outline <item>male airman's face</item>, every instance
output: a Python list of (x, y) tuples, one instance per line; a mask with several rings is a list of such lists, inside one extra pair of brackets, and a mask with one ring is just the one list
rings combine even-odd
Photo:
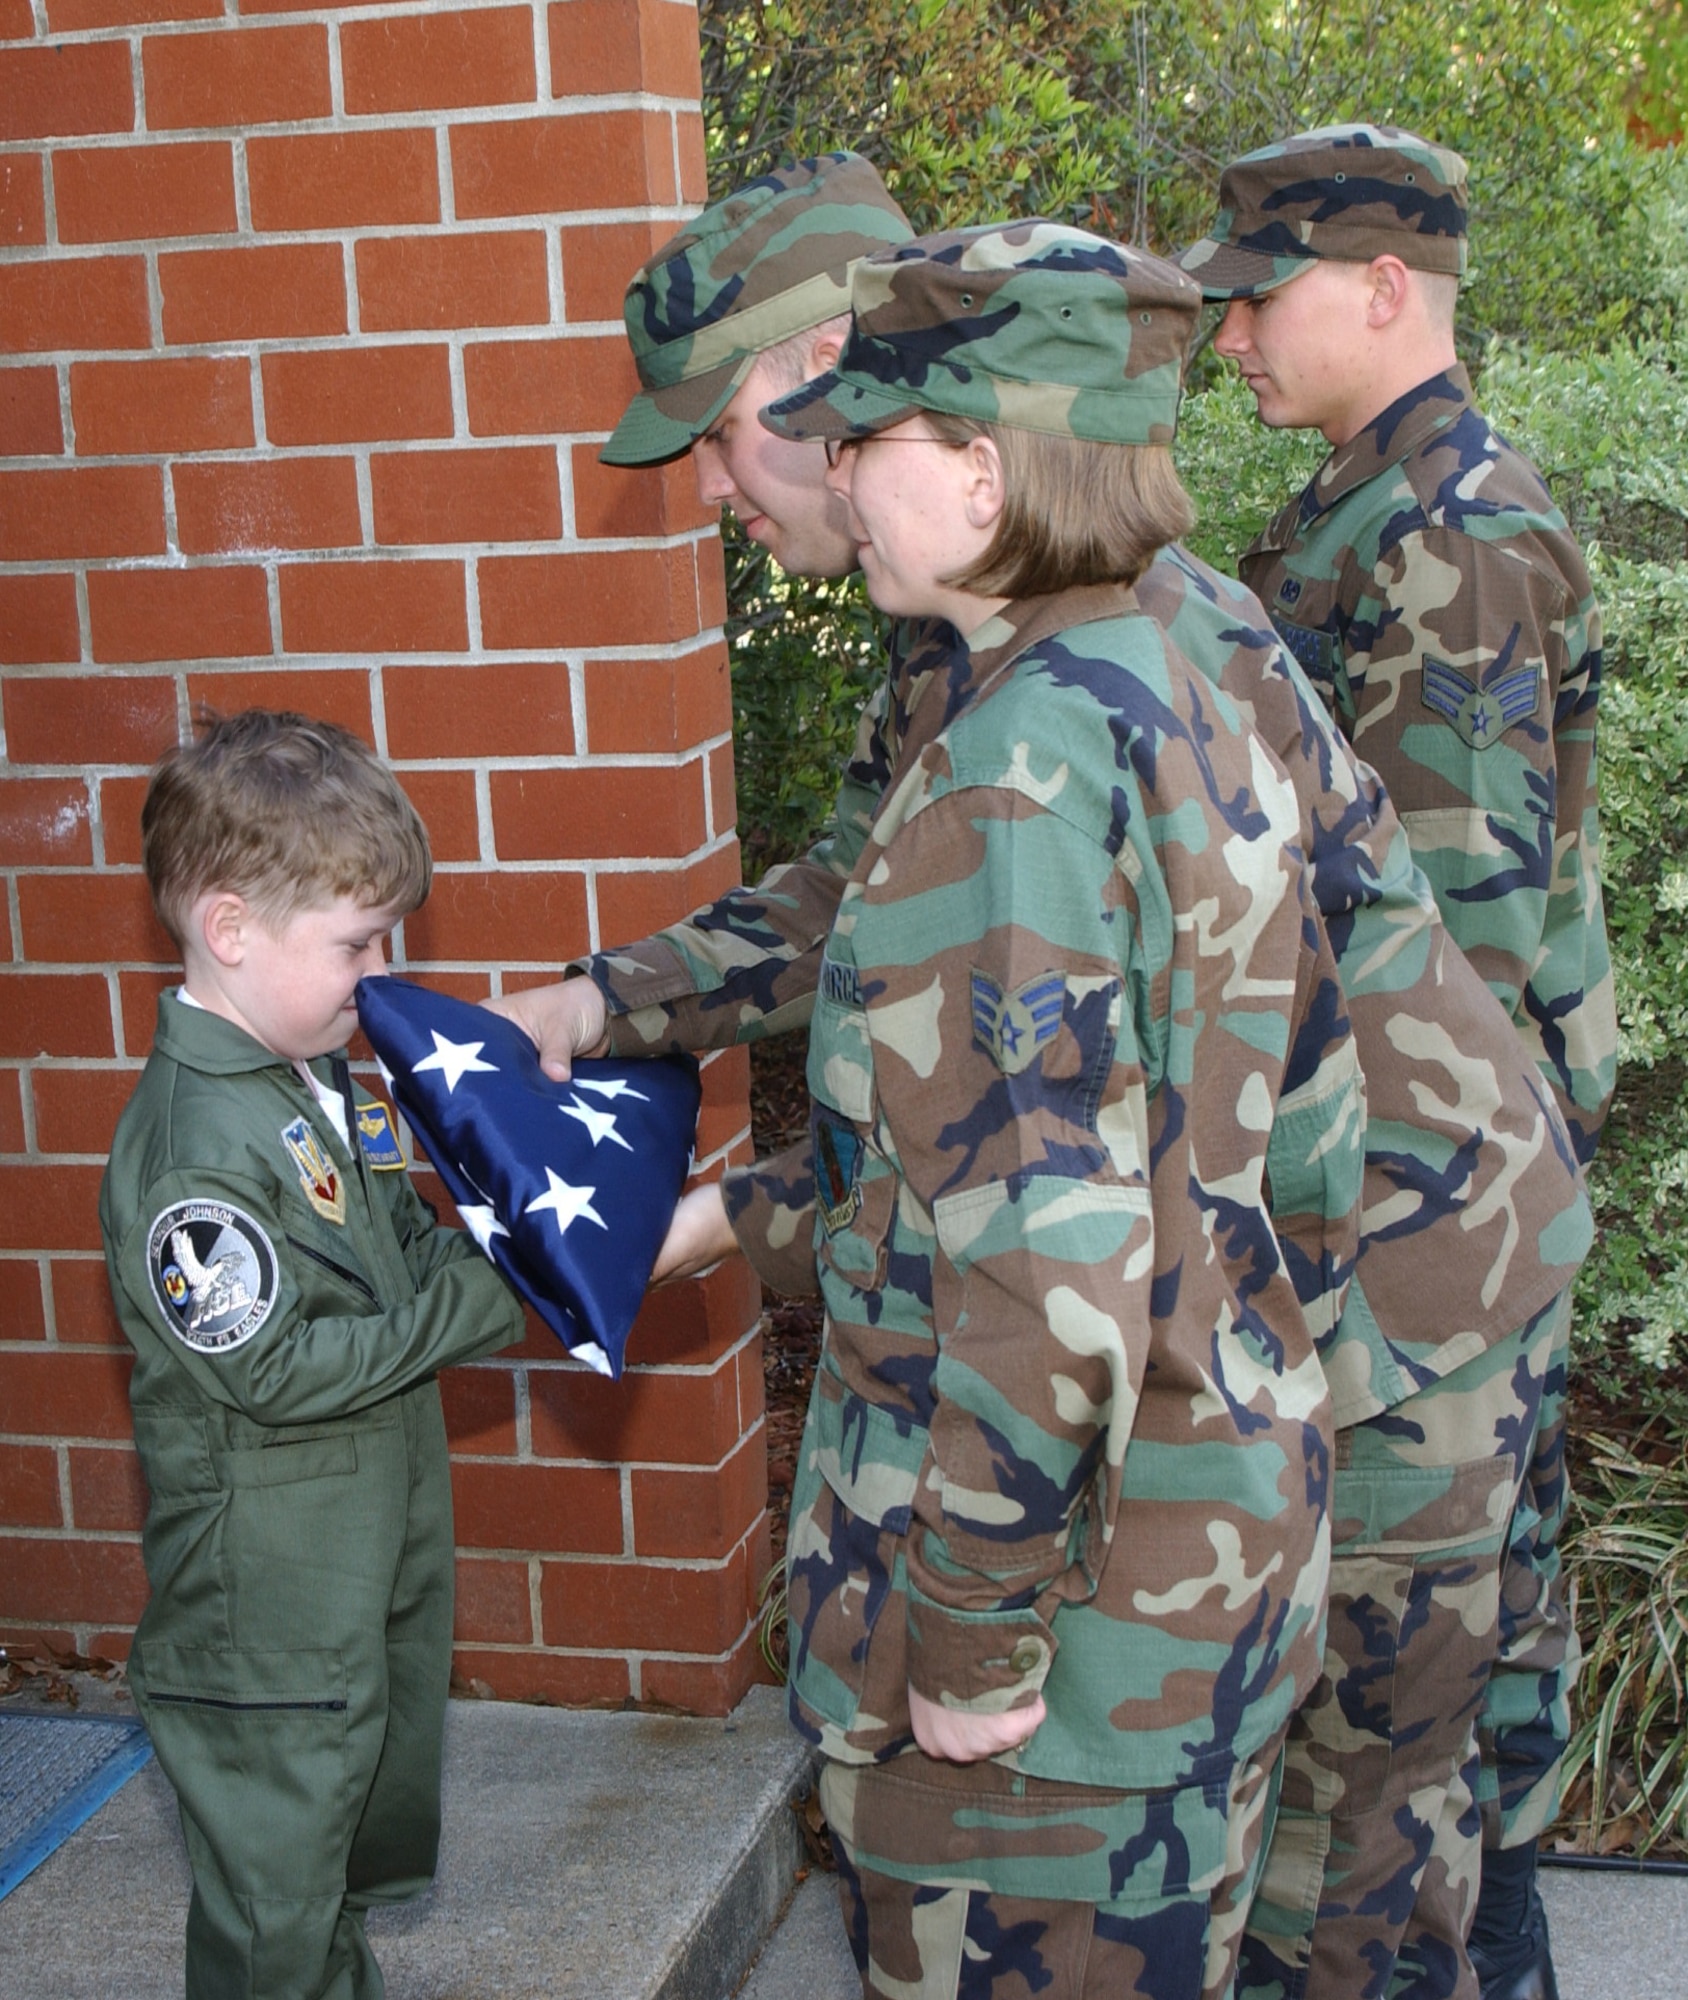
[(819, 442), (797, 442), (776, 436), (759, 423), (759, 409), (792, 387), (761, 355), (715, 424), (693, 444), (691, 458), (701, 501), (731, 508), (748, 538), (765, 546), (788, 574), (822, 577), (846, 576), (857, 567), (857, 551), (842, 498), (827, 487), (825, 451)]
[(1369, 406), (1375, 394), (1367, 332), (1367, 303), (1373, 291), (1366, 264), (1327, 259), (1314, 262), (1292, 279), (1268, 292), (1229, 301), (1214, 341), (1215, 352), (1234, 361), (1256, 400), (1258, 418), (1270, 428), (1317, 428), (1332, 445), (1346, 443), (1376, 414)]

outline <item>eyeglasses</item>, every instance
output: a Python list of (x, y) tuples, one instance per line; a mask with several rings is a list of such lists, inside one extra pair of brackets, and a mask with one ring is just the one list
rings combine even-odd
[(857, 436), (829, 437), (822, 440), (828, 467), (835, 468), (840, 464), (846, 452), (858, 450), (866, 445), (879, 442), (936, 445), (949, 449), (961, 449), (960, 445), (954, 441), (926, 436), (896, 438), (878, 432)]

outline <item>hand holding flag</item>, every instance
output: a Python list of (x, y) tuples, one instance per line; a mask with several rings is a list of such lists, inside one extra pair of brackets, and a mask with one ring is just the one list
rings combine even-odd
[(547, 1079), (528, 1035), (499, 1013), (390, 975), (358, 983), (359, 1019), (404, 1113), (479, 1244), (503, 1275), (580, 1359), (615, 1379), (623, 1373), (626, 1341), (687, 1176), (701, 1093), (696, 1064), (690, 1057), (578, 1061), (568, 1082)]

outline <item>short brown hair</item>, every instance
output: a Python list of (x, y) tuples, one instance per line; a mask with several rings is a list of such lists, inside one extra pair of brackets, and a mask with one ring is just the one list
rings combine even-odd
[(196, 718), (197, 739), (169, 751), (154, 768), (142, 809), (143, 865), (159, 918), (179, 946), (184, 944), (192, 905), (208, 890), (226, 890), (243, 896), (265, 923), (275, 928), (299, 912), (347, 895), (409, 913), (426, 899), (432, 875), (427, 829), (387, 766), (354, 733), (295, 713), (251, 709), (228, 718), (205, 713)]
[(1163, 546), (1186, 535), (1196, 522), (1195, 509), (1179, 479), (1169, 446), (1100, 442), (922, 409), (920, 415), (938, 438), (959, 446), (978, 434), (991, 438), (1001, 455), (1006, 485), (1005, 505), (988, 548), (965, 570), (943, 582), (985, 596), (1021, 598), (1097, 583), (1134, 583)]

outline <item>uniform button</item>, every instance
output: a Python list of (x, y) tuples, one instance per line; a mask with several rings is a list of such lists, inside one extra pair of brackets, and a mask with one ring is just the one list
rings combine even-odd
[(1036, 1639), (1026, 1638), (1016, 1643), (1009, 1657), (1009, 1665), (1015, 1674), (1024, 1675), (1033, 1671), (1042, 1664), (1044, 1656), (1043, 1648)]

